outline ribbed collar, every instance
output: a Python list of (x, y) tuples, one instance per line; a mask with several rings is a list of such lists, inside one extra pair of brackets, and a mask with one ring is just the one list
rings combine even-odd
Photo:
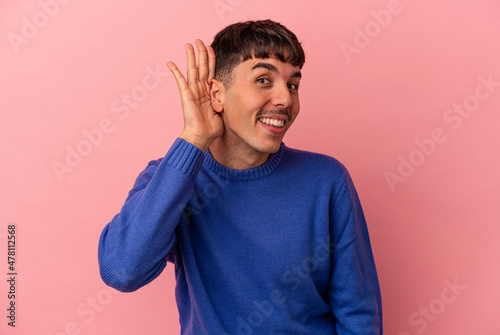
[(214, 159), (209, 150), (206, 151), (205, 155), (204, 166), (206, 167), (214, 173), (221, 176), (222, 178), (233, 181), (248, 181), (265, 177), (272, 173), (278, 166), (281, 161), (286, 145), (282, 142), (278, 151), (270, 155), (267, 161), (263, 164), (254, 168), (243, 170), (238, 170), (229, 168), (221, 164)]

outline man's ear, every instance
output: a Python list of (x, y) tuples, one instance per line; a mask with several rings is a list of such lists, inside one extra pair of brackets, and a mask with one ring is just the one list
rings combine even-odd
[(211, 100), (211, 105), (215, 112), (220, 113), (224, 110), (225, 88), (223, 84), (223, 83), (216, 79), (211, 79), (209, 83), (210, 96)]

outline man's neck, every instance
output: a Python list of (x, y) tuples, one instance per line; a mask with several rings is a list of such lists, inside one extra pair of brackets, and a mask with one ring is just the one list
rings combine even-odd
[(259, 152), (247, 146), (240, 143), (234, 143), (223, 136), (223, 137), (217, 139), (210, 145), (209, 149), (211, 154), (216, 161), (225, 166), (232, 169), (241, 170), (249, 169), (257, 167), (265, 163), (271, 154), (267, 153)]

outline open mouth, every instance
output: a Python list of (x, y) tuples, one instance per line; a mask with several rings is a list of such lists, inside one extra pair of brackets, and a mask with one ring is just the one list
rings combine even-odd
[(275, 117), (264, 117), (258, 118), (262, 127), (268, 131), (270, 133), (274, 135), (278, 135), (279, 136), (283, 134), (285, 130), (285, 125), (288, 121), (285, 118), (287, 117), (279, 117), (273, 116)]
[(284, 127), (285, 123), (285, 120), (281, 120), (272, 118), (268, 118), (262, 117), (264, 118), (259, 118), (259, 121), (267, 125), (269, 125), (275, 127), (280, 128)]

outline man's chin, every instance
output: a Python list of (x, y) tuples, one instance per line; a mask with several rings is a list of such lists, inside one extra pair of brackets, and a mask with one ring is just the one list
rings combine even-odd
[(260, 146), (259, 151), (263, 153), (272, 154), (276, 153), (280, 148), (281, 144), (281, 140), (278, 140), (273, 143), (266, 143)]

